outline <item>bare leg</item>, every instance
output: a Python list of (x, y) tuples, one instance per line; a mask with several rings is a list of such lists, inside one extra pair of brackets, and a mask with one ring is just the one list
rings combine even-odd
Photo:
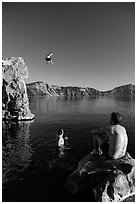
[(93, 135), (93, 145), (95, 150), (98, 150), (99, 146), (99, 144), (97, 140), (97, 135)]
[(93, 149), (92, 153), (97, 154), (101, 154), (101, 149), (100, 148), (101, 144), (102, 144), (105, 142), (105, 138), (101, 135), (93, 135), (93, 139), (94, 151)]
[(94, 135), (94, 137), (98, 144), (98, 146), (102, 146), (100, 145), (102, 144), (107, 141), (105, 139), (103, 136), (104, 135)]

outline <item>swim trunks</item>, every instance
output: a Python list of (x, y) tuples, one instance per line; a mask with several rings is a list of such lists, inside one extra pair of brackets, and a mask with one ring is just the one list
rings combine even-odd
[(109, 157), (109, 142), (104, 142), (103, 145), (102, 143), (100, 147), (103, 153), (103, 155), (107, 157), (108, 159)]

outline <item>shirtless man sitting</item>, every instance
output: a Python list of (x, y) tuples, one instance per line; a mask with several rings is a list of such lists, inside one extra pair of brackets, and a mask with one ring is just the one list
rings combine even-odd
[(91, 133), (93, 134), (94, 150), (90, 153), (93, 154), (102, 154), (108, 158), (111, 159), (116, 159), (120, 158), (124, 156), (126, 152), (128, 141), (126, 130), (123, 126), (120, 125), (121, 117), (119, 113), (117, 112), (113, 112), (111, 115), (110, 121), (110, 125), (103, 128), (97, 129), (92, 130)]

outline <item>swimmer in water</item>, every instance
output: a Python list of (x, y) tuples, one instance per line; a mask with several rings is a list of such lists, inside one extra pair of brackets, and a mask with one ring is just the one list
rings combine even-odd
[(64, 137), (64, 130), (63, 129), (59, 129), (58, 132), (57, 136), (58, 142), (57, 146), (60, 147), (65, 148), (65, 146), (68, 146), (68, 137)]

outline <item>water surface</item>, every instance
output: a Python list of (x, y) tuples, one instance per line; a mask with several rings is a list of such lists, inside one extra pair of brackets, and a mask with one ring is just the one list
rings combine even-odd
[[(38, 201), (88, 201), (86, 195), (73, 196), (69, 194), (65, 188), (66, 179), (76, 167), (79, 160), (81, 158), (92, 150), (93, 146), (90, 132), (92, 128), (96, 128), (108, 124), (111, 112), (116, 111), (120, 112), (122, 116), (122, 123), (126, 128), (129, 139), (128, 151), (133, 158), (135, 155), (135, 100), (131, 97), (126, 98), (106, 97), (93, 98), (91, 97), (76, 98), (52, 97), (34, 97), (30, 99), (30, 111), (35, 114), (35, 118), (32, 122), (7, 123), (3, 123), (3, 197), (3, 201), (29, 201), (33, 202)], [(56, 135), (58, 128), (63, 128), (65, 131), (65, 136), (69, 137), (70, 150), (65, 150), (63, 155), (56, 148)], [(60, 189), (63, 193), (63, 197), (59, 197)]]

